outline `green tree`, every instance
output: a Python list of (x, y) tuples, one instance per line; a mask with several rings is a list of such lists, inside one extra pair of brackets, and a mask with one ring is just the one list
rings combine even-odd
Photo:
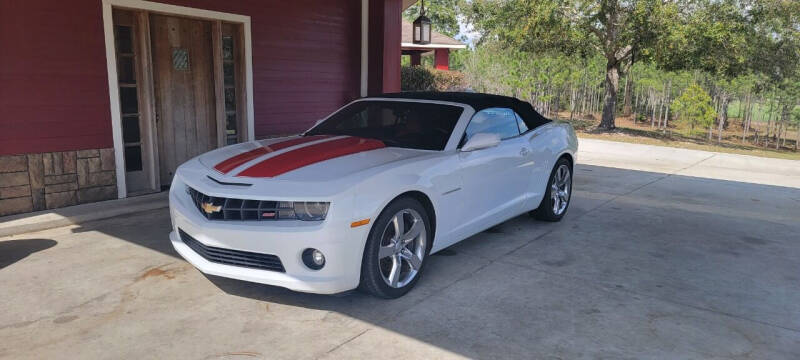
[(656, 39), (667, 30), (670, 22), (677, 10), (677, 4), (663, 0), (507, 0), (472, 0), (464, 13), (486, 40), (497, 40), (526, 51), (537, 52), (554, 50), (571, 55), (577, 54), (587, 56), (593, 53), (600, 53), (606, 60), (603, 103), (603, 112), (600, 128), (611, 129), (615, 127), (615, 115), (621, 68), (635, 53), (641, 56), (648, 56)]
[(711, 103), (711, 98), (708, 93), (704, 90), (696, 83), (692, 83), (689, 87), (685, 89), (679, 97), (674, 100), (671, 106), (672, 111), (677, 114), (679, 118), (687, 123), (692, 131), (697, 127), (712, 127), (716, 113)]

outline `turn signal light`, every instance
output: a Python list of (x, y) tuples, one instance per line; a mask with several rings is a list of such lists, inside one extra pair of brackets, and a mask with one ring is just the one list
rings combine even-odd
[(368, 217), (367, 219), (363, 219), (358, 221), (352, 222), (350, 226), (353, 228), (369, 224), (370, 220)]

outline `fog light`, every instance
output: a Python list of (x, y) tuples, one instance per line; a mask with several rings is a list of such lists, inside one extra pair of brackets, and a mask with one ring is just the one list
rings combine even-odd
[(325, 264), (325, 258), (321, 251), (312, 248), (308, 248), (303, 251), (302, 256), (303, 261), (306, 266), (313, 270), (318, 270), (322, 268)]

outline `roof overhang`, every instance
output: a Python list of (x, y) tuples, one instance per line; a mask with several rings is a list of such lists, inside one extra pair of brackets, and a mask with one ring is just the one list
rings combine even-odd
[(447, 49), (464, 49), (468, 46), (461, 44), (463, 45), (443, 44), (424, 44), (426, 45), (410, 43), (403, 42), (405, 43), (401, 43), (401, 48), (405, 50), (415, 50), (417, 49), (422, 50)]
[(404, 11), (419, 0), (403, 0), (402, 3), (402, 7)]

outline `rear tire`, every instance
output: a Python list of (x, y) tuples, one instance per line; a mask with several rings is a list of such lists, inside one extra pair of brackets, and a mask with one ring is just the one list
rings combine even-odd
[(413, 288), (421, 276), (433, 241), (431, 232), (430, 219), (423, 205), (415, 199), (408, 197), (401, 197), (391, 202), (381, 213), (373, 225), (368, 237), (362, 260), (360, 289), (380, 298), (390, 299), (397, 298), (404, 295)]
[(572, 167), (568, 159), (562, 157), (556, 163), (552, 170), (549, 178), (544, 196), (538, 208), (530, 212), (531, 216), (539, 220), (554, 222), (560, 221), (566, 213), (571, 200), (572, 188)]

